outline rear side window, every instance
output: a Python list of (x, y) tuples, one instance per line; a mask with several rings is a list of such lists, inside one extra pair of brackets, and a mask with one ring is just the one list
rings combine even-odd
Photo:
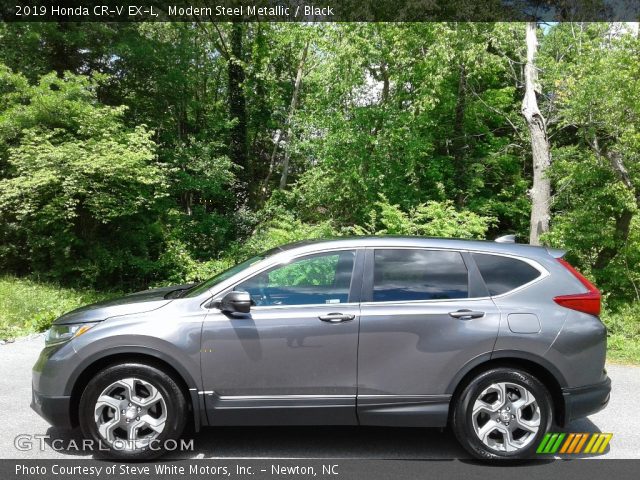
[(472, 255), (489, 290), (490, 295), (494, 296), (509, 292), (538, 278), (541, 274), (539, 271), (527, 263), (523, 261), (513, 258), (487, 254), (474, 254)]
[(426, 300), (468, 298), (468, 273), (460, 252), (402, 249), (380, 249), (375, 251), (374, 258), (374, 275), (373, 302)]

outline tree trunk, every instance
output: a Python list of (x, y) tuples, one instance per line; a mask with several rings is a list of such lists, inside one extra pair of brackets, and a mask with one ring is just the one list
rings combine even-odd
[(536, 22), (527, 22), (526, 32), (527, 59), (524, 71), (525, 87), (525, 93), (522, 104), (522, 113), (527, 123), (531, 139), (533, 166), (533, 184), (530, 194), (532, 204), (530, 222), (530, 245), (540, 245), (540, 235), (549, 231), (551, 189), (550, 182), (547, 176), (547, 171), (551, 160), (545, 120), (538, 107), (536, 92), (537, 71), (535, 65), (535, 58), (537, 50)]
[[(634, 214), (631, 209), (625, 208), (615, 217), (615, 223), (614, 244), (605, 247), (599, 251), (593, 266), (597, 270), (601, 270), (608, 266), (617, 254), (619, 250), (627, 243)], [(637, 208), (640, 209), (640, 197), (627, 170), (622, 157), (618, 152), (610, 151), (604, 152), (604, 156), (608, 159), (611, 167), (617, 178), (634, 197)], [(602, 155), (597, 139), (594, 142), (593, 147), (597, 155)]]
[(467, 74), (465, 65), (461, 62), (459, 72), (458, 92), (455, 110), (455, 115), (453, 131), (453, 140), (452, 144), (453, 150), (454, 167), (456, 175), (457, 190), (456, 197), (456, 204), (460, 207), (464, 207), (467, 182), (466, 154), (465, 150), (468, 148), (465, 127), (466, 96), (467, 90)]
[(626, 242), (628, 238), (633, 217), (633, 213), (629, 210), (625, 209), (616, 217), (615, 222), (614, 245), (605, 247), (599, 251), (593, 266), (594, 270), (601, 270), (608, 266), (609, 264), (617, 254), (619, 250)]
[(71, 24), (64, 22), (58, 22), (56, 28), (56, 35), (45, 36), (44, 40), (48, 45), (51, 52), (49, 57), (51, 68), (56, 71), (58, 77), (63, 78), (65, 70), (74, 73), (78, 73), (78, 52), (76, 46), (71, 42), (64, 40), (70, 38), (68, 35), (78, 34), (77, 30), (82, 26), (79, 24)]
[(281, 140), (282, 136), (282, 131), (278, 130), (274, 140), (274, 145), (270, 157), (269, 167), (267, 175), (264, 181), (262, 190), (261, 195), (261, 199), (263, 202), (266, 197), (269, 185), (276, 163), (276, 156), (279, 144)]
[(285, 153), (283, 163), (283, 167), (279, 185), (281, 189), (287, 188), (286, 187), (289, 170), (290, 156), (290, 144), (293, 134), (291, 126), (291, 122), (297, 106), (304, 68), (308, 52), (309, 40), (307, 40), (305, 44), (301, 58), (299, 63), (295, 80), (293, 93), (287, 120), (287, 127)]
[(232, 161), (243, 169), (239, 177), (241, 194), (246, 198), (247, 185), (251, 177), (250, 166), (248, 160), (246, 101), (243, 86), (245, 78), (245, 72), (242, 63), (242, 23), (232, 23), (231, 42), (231, 54), (228, 61), (229, 114), (230, 120), (234, 122), (230, 134), (229, 154)]

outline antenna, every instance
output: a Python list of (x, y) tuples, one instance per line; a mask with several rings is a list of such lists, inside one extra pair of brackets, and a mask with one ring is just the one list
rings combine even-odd
[(495, 239), (494, 241), (498, 243), (515, 243), (516, 241), (516, 235), (514, 234), (509, 234), (507, 235), (501, 236)]

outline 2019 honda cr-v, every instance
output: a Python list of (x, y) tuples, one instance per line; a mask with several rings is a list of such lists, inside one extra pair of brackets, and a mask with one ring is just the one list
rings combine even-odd
[(33, 408), (52, 424), (68, 427), (79, 425), (85, 436), (109, 450), (113, 457), (129, 459), (146, 458), (163, 453), (163, 442), (179, 437), (188, 421), (196, 427), (227, 425), (365, 425), (423, 427), (451, 427), (461, 444), (475, 457), (496, 459), (529, 457), (553, 422), (560, 425), (602, 409), (609, 400), (610, 382), (605, 372), (606, 330), (599, 319), (600, 295), (596, 288), (562, 259), (564, 251), (507, 243), (419, 238), (365, 237), (299, 243), (277, 248), (249, 260), (201, 284), (155, 289), (80, 308), (57, 319), (48, 333), (45, 347), (33, 370)]

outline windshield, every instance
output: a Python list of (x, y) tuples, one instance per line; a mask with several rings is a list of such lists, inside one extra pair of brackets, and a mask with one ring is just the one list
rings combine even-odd
[(224, 271), (213, 277), (193, 287), (187, 291), (184, 297), (195, 297), (208, 290), (212, 287), (238, 273), (246, 268), (267, 257), (271, 251), (253, 257)]

